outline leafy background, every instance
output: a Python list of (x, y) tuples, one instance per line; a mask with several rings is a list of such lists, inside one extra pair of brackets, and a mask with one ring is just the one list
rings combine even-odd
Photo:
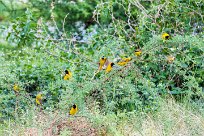
[[(149, 135), (150, 131), (154, 135), (175, 135), (179, 134), (186, 135), (186, 130), (191, 135), (202, 135), (204, 131), (203, 123), (204, 121), (203, 103), (204, 79), (204, 61), (203, 16), (204, 6), (202, 0), (184, 1), (134, 1), (130, 0), (122, 1), (115, 1), (111, 0), (106, 2), (95, 0), (91, 2), (87, 0), (79, 1), (38, 1), (34, 0), (26, 1), (6, 1), (2, 0), (0, 3), (0, 19), (1, 23), (0, 50), (0, 85), (1, 133), (7, 133), (26, 134), (26, 129), (31, 128), (37, 128), (39, 134), (43, 134), (43, 130), (54, 123), (51, 123), (56, 112), (59, 118), (65, 118), (71, 106), (75, 103), (78, 105), (79, 109), (78, 117), (73, 117), (74, 122), (80, 121), (80, 117), (86, 117), (97, 130), (97, 135)], [(124, 67), (118, 65), (114, 66), (112, 71), (106, 75), (104, 71), (97, 73), (99, 60), (102, 56), (106, 56), (111, 61), (116, 63), (117, 59), (129, 56), (134, 59)], [(35, 105), (35, 98), (38, 93), (43, 93), (43, 106), (40, 108)], [(73, 73), (73, 77), (68, 81), (63, 80), (64, 70), (68, 69)], [(60, 131), (59, 135), (73, 135), (73, 129), (69, 127)], [(169, 40), (162, 40), (161, 35), (165, 32), (171, 35)], [(142, 54), (139, 58), (134, 55), (134, 51), (139, 48), (142, 50)], [(12, 90), (15, 83), (19, 86), (20, 90), (18, 95)], [(171, 64), (167, 60), (170, 55), (176, 58)], [(132, 130), (127, 130), (126, 126), (132, 124)], [(56, 134), (58, 130), (53, 129), (52, 133)], [(160, 127), (155, 128), (155, 124), (159, 124)], [(36, 119), (36, 115), (43, 118)], [(178, 123), (177, 119), (182, 119)], [(134, 124), (135, 120), (139, 124)], [(153, 122), (149, 124), (146, 122)]]

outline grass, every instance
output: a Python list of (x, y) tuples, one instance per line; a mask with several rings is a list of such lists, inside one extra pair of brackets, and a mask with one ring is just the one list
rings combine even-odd
[(105, 125), (107, 129), (107, 133), (110, 135), (116, 135), (143, 136), (176, 136), (180, 135), (185, 136), (202, 136), (204, 133), (204, 117), (197, 111), (192, 107), (191, 106), (187, 107), (180, 103), (176, 103), (174, 100), (170, 99), (166, 100), (161, 100), (160, 103), (160, 108), (157, 112), (140, 115), (137, 115), (137, 113), (120, 114), (116, 117), (117, 116), (109, 117), (111, 116), (102, 117), (104, 120), (102, 124), (103, 125)]
[(137, 113), (133, 112), (125, 113), (111, 114), (103, 115), (97, 112), (91, 113), (87, 113), (87, 111), (80, 111), (79, 114), (73, 117), (68, 117), (65, 112), (61, 112), (57, 111), (53, 112), (40, 112), (34, 109), (32, 110), (28, 110), (20, 117), (14, 121), (9, 120), (4, 123), (4, 126), (1, 125), (0, 135), (29, 135), (33, 136), (42, 135), (71, 135), (75, 136), (82, 135), (86, 135), (119, 136), (202, 136), (204, 133), (204, 116), (193, 106), (189, 103), (184, 105), (184, 104), (176, 102), (172, 99), (168, 99), (166, 100), (162, 99), (159, 103), (160, 107), (157, 112), (151, 113)]

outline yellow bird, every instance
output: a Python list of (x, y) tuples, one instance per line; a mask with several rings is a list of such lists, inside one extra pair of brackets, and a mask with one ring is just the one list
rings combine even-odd
[(36, 103), (37, 105), (41, 105), (42, 103), (42, 94), (40, 93), (36, 95)]
[(64, 80), (68, 80), (72, 77), (72, 73), (70, 71), (66, 70), (65, 71)]
[(175, 57), (173, 56), (168, 56), (167, 58), (167, 62), (170, 63), (172, 63), (175, 59)]
[(140, 56), (142, 53), (141, 49), (137, 49), (135, 52), (136, 57), (137, 56)]
[(108, 59), (103, 56), (104, 57), (100, 58), (99, 65), (99, 70), (102, 70), (103, 67), (107, 60)]
[(18, 93), (20, 89), (19, 90), (19, 86), (15, 83), (13, 87), (13, 90), (17, 93)]
[(112, 69), (113, 65), (116, 65), (112, 62), (110, 63), (109, 64), (106, 69), (106, 73), (109, 73)]
[(70, 114), (69, 112), (70, 115), (75, 115), (78, 111), (77, 105), (75, 103), (70, 110)]
[(130, 57), (126, 58), (122, 58), (122, 60), (120, 60), (117, 64), (121, 66), (123, 66), (127, 64), (128, 62), (132, 60), (132, 58)]
[(163, 33), (162, 36), (163, 41), (164, 40), (168, 40), (170, 37), (171, 36), (167, 33)]

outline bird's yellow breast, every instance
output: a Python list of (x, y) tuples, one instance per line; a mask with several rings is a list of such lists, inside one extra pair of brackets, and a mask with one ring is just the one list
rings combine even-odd
[(123, 58), (120, 62), (119, 60), (118, 65), (123, 66), (125, 65), (133, 59), (130, 57), (126, 58)]
[(102, 70), (103, 67), (106, 62), (107, 58), (100, 58), (99, 65), (99, 70)]
[(112, 65), (113, 67), (114, 63), (109, 63), (109, 64), (106, 69), (106, 73), (109, 73), (112, 69)]
[(36, 99), (36, 104), (38, 105), (42, 104), (42, 94), (37, 94)]
[(78, 109), (77, 107), (75, 108), (72, 107), (70, 111), (70, 115), (75, 115), (77, 113)]
[(139, 56), (143, 53), (142, 52), (141, 50), (137, 50), (136, 52), (135, 50), (135, 55), (138, 56)]
[(68, 74), (65, 74), (64, 79), (65, 80), (69, 80), (72, 76), (72, 74), (69, 70)]
[(168, 40), (170, 37), (171, 36), (167, 33), (163, 33), (162, 36), (163, 41), (164, 40)]
[(16, 84), (14, 84), (13, 89), (15, 92), (19, 92), (19, 86)]

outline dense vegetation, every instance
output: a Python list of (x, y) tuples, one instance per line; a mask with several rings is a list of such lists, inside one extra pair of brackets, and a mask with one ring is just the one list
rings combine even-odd
[[(200, 0), (185, 1), (181, 0), (167, 1), (145, 1), (131, 0), (117, 1), (111, 0), (104, 2), (96, 0), (92, 1), (87, 0), (67, 1), (50, 1), (33, 0), (22, 2), (0, 0), (0, 7), (1, 34), (0, 39), (0, 101), (1, 133), (13, 133), (21, 135), (25, 134), (27, 128), (38, 128), (40, 135), (47, 128), (53, 125), (51, 120), (56, 119), (55, 113), (60, 118), (66, 118), (70, 108), (75, 103), (80, 111), (72, 118), (76, 120), (80, 117), (86, 117), (97, 130), (97, 135), (180, 135), (186, 135), (186, 131), (191, 135), (202, 135), (204, 131), (204, 49), (204, 39), (203, 35), (204, 29), (203, 17), (204, 13), (204, 3)], [(99, 70), (99, 61), (104, 55), (109, 61), (115, 63), (112, 70), (108, 73), (103, 70)], [(118, 65), (118, 60), (130, 56), (132, 60), (123, 66)], [(68, 127), (60, 132), (61, 136), (73, 134)], [(42, 105), (36, 104), (36, 94), (42, 94)], [(73, 74), (69, 80), (64, 80), (65, 69)], [(136, 50), (141, 51), (141, 55), (135, 55)], [(128, 131), (126, 126), (134, 126)], [(154, 129), (156, 124), (162, 127)], [(57, 134), (54, 128), (52, 133)], [(167, 37), (163, 37), (166, 32)]]

